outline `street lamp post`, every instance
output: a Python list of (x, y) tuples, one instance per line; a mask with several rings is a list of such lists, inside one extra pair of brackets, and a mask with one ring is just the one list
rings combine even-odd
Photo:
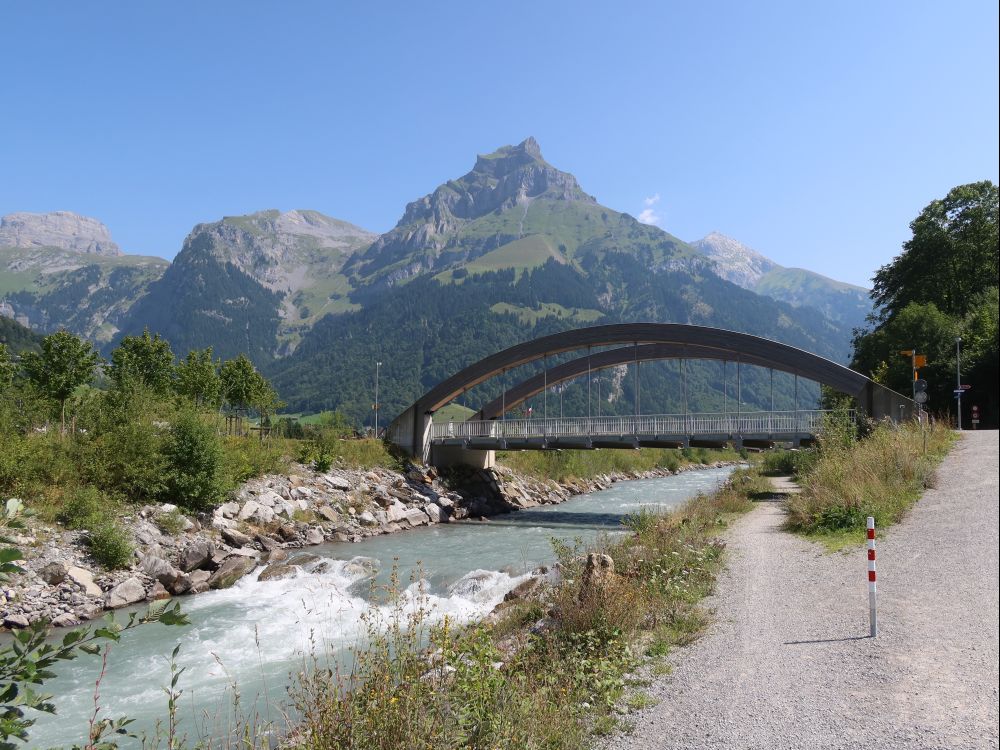
[(956, 391), (957, 417), (957, 430), (962, 431), (962, 422), (961, 401), (962, 389), (960, 369), (960, 351), (961, 337), (956, 337), (955, 341), (956, 345)]
[(379, 369), (382, 363), (379, 361), (376, 362), (375, 393), (375, 402), (373, 407), (374, 413), (374, 434), (375, 438), (378, 438), (378, 423), (379, 401)]

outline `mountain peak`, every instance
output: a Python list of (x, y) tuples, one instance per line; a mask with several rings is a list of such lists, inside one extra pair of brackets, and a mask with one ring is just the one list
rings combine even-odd
[(0, 217), (0, 247), (32, 248), (37, 247), (53, 247), (75, 252), (108, 256), (122, 256), (121, 248), (111, 239), (110, 230), (99, 220), (67, 211), (42, 213), (17, 212)]
[(778, 266), (773, 261), (735, 239), (714, 230), (700, 240), (690, 244), (716, 262), (717, 273), (725, 279), (745, 288), (752, 288), (763, 275)]
[(516, 146), (506, 145), (489, 154), (477, 156), (477, 161), (472, 171), (497, 176), (508, 174), (517, 169), (535, 163), (544, 166), (549, 166), (543, 158), (539, 144), (534, 138), (530, 136)]

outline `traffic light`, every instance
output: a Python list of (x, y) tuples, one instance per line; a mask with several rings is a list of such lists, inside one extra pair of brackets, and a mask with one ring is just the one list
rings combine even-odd
[(928, 392), (927, 394), (928, 385), (927, 381), (923, 379), (916, 379), (913, 383), (913, 388), (914, 400), (919, 404), (927, 403), (928, 398)]

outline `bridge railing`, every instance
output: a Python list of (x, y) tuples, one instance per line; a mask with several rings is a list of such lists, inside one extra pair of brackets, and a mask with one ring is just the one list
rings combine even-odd
[(435, 440), (460, 439), (518, 439), (556, 437), (590, 437), (632, 435), (686, 435), (801, 434), (816, 434), (822, 430), (824, 416), (830, 412), (820, 410), (794, 411), (723, 413), (697, 413), (657, 415), (514, 419), (434, 423), (431, 436)]

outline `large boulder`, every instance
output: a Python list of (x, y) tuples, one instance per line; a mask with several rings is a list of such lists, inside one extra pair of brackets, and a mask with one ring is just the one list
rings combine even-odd
[(89, 596), (99, 597), (103, 595), (103, 590), (95, 583), (92, 572), (74, 565), (67, 568), (67, 577), (79, 586)]
[(225, 559), (208, 580), (208, 587), (212, 589), (222, 589), (231, 587), (241, 578), (253, 570), (257, 564), (256, 559), (251, 557), (232, 556)]
[(146, 574), (160, 583), (165, 587), (169, 587), (173, 585), (175, 581), (184, 574), (162, 558), (147, 554), (142, 557), (140, 564), (143, 570)]
[(210, 561), (214, 552), (214, 546), (211, 541), (204, 539), (197, 539), (188, 544), (180, 555), (181, 568), (185, 573), (202, 567)]
[(424, 511), (418, 508), (414, 508), (406, 511), (403, 520), (412, 527), (415, 527), (429, 523), (429, 517)]
[(120, 583), (109, 591), (107, 593), (105, 597), (105, 605), (109, 608), (114, 609), (130, 605), (144, 600), (146, 595), (145, 588), (138, 578), (132, 577)]
[(21, 614), (10, 614), (5, 617), (3, 621), (4, 626), (10, 629), (21, 629), (29, 627), (29, 621), (27, 617)]
[(258, 581), (262, 582), (294, 577), (301, 569), (297, 566), (284, 563), (270, 564), (262, 571), (258, 577)]
[(228, 544), (235, 547), (242, 547), (250, 545), (253, 540), (247, 535), (235, 529), (228, 529), (221, 529), (221, 535), (224, 541)]
[(310, 545), (316, 545), (321, 544), (326, 540), (321, 529), (313, 527), (306, 532), (304, 540), (305, 544)]
[(68, 573), (67, 568), (62, 562), (50, 562), (43, 567), (38, 573), (40, 578), (48, 584), (54, 586), (63, 582), (66, 578)]

